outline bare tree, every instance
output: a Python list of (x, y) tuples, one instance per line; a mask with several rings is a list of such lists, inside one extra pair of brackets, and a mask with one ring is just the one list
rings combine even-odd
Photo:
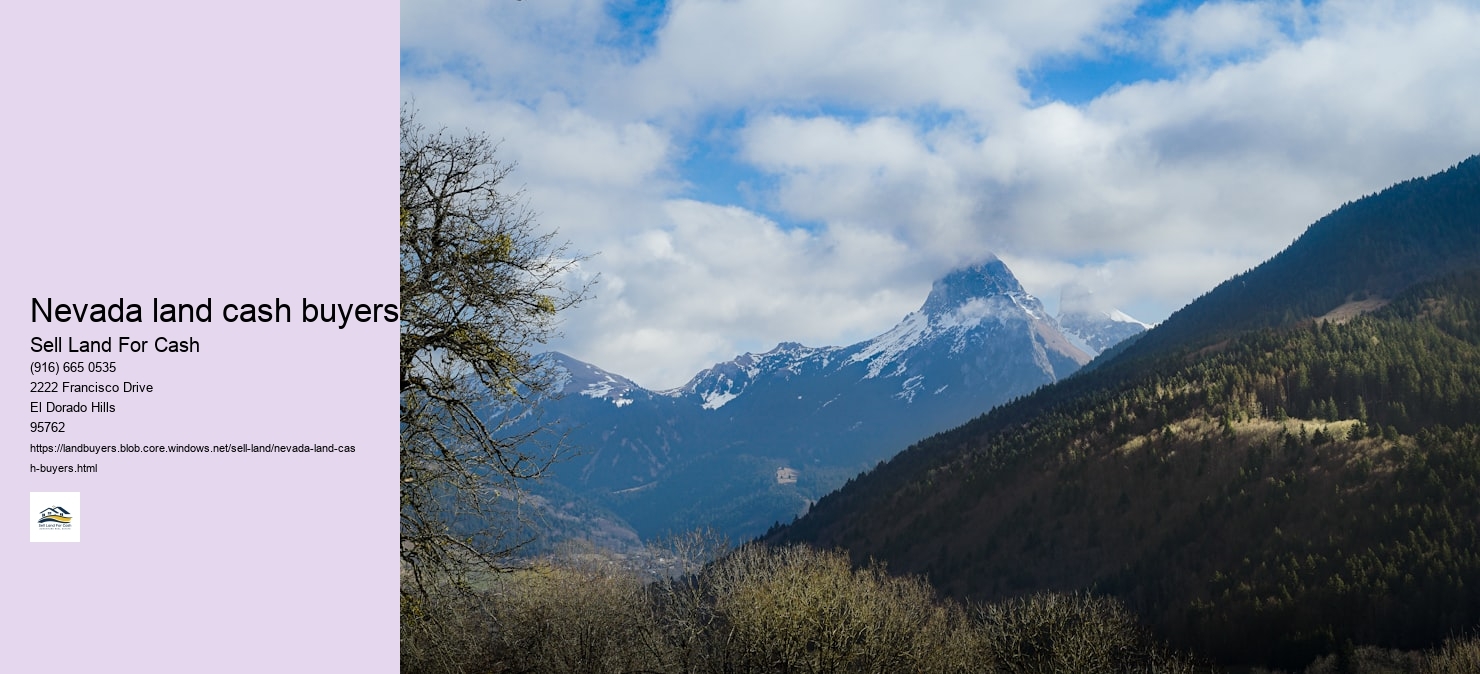
[(466, 584), (469, 569), (492, 569), (526, 541), (508, 518), (517, 510), (523, 483), (542, 474), (556, 457), (556, 448), (537, 442), (540, 425), (527, 423), (536, 403), (551, 392), (554, 374), (535, 357), (534, 350), (556, 334), (556, 315), (584, 299), (591, 285), (573, 281), (581, 257), (571, 255), (553, 231), (541, 232), (520, 191), (506, 187), (513, 165), (496, 159), (497, 145), (480, 133), (429, 132), (417, 122), (415, 111), (403, 105), (400, 123), (400, 238), (401, 308), (400, 371), (401, 421), (401, 557), (404, 576), (403, 605), (449, 585)]

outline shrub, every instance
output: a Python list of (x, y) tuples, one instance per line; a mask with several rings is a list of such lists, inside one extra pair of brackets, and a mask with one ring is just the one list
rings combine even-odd
[(1480, 633), (1466, 638), (1450, 639), (1436, 652), (1426, 657), (1420, 671), (1424, 674), (1472, 674), (1480, 671)]
[(593, 674), (663, 670), (664, 648), (646, 588), (637, 575), (603, 558), (583, 558), (556, 564), (544, 563), (499, 579), (489, 593), (493, 621), (489, 631), (496, 660), (503, 664), (492, 671), (520, 671), (556, 674)]
[(848, 674), (1019, 672), (1183, 672), (1195, 667), (1158, 645), (1121, 605), (1110, 599), (1081, 595), (1043, 594), (993, 605), (968, 608), (955, 601), (939, 599), (923, 578), (890, 576), (880, 564), (855, 569), (845, 553), (798, 546), (779, 548), (751, 545), (736, 550), (696, 574), (647, 582), (646, 575), (596, 553), (575, 555), (490, 579), (479, 593), (450, 593), (433, 621), (424, 609), (403, 613), (403, 672), (509, 672), (561, 674), (614, 672)]

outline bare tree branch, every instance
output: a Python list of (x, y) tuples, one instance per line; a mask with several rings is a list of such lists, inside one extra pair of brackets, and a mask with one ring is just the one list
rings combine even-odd
[(496, 569), (526, 542), (516, 534), (524, 482), (539, 477), (559, 455), (558, 443), (543, 442), (540, 424), (513, 425), (553, 391), (555, 374), (534, 357), (534, 349), (556, 335), (558, 313), (583, 301), (591, 287), (574, 273), (585, 258), (570, 253), (554, 232), (541, 232), (520, 191), (505, 186), (514, 166), (496, 159), (497, 145), (480, 133), (429, 132), (417, 122), (415, 111), (403, 105), (401, 117), (400, 248), (401, 302), (400, 387), (401, 403), (401, 557), (406, 577), (403, 606), (426, 594), (430, 585), (466, 586), (471, 572)]

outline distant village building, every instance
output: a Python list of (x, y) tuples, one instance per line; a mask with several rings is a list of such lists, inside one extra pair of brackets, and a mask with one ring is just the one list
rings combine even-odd
[(787, 467), (781, 467), (777, 469), (776, 478), (778, 484), (796, 484), (799, 474), (797, 470)]

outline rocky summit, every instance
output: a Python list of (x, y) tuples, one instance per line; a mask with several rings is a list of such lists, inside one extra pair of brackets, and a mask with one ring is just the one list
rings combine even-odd
[(552, 478), (560, 487), (598, 504), (646, 538), (699, 527), (712, 527), (739, 541), (802, 514), (818, 498), (916, 440), (963, 423), (1000, 404), (1072, 374), (1120, 336), (1144, 330), (1143, 324), (1105, 313), (1103, 322), (1121, 333), (1074, 314), (1079, 331), (1070, 333), (1028, 292), (1000, 259), (994, 258), (953, 270), (936, 281), (920, 308), (878, 337), (848, 346), (811, 347), (788, 341), (765, 353), (747, 353), (705, 369), (677, 390), (649, 391), (622, 377), (562, 354), (549, 355), (564, 378), (563, 397), (545, 405), (545, 419), (556, 419), (575, 457), (556, 466)]

